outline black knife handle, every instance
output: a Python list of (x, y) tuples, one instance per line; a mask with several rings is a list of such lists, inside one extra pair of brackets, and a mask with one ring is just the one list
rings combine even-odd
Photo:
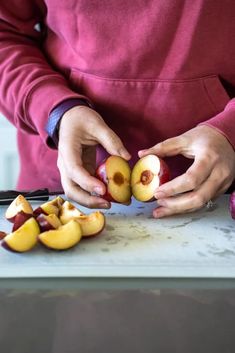
[(7, 205), (11, 203), (19, 194), (23, 195), (26, 199), (34, 201), (34, 200), (39, 201), (37, 200), (46, 201), (49, 199), (49, 193), (48, 189), (44, 188), (46, 189), (41, 189), (29, 191), (25, 191), (9, 190), (0, 191), (0, 205)]

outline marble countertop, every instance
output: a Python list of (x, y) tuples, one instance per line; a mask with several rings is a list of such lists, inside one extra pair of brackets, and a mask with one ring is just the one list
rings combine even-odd
[[(151, 211), (155, 207), (155, 203), (142, 204), (134, 201), (131, 206), (126, 206), (114, 204), (111, 209), (106, 211), (107, 222), (105, 230), (97, 237), (81, 241), (75, 248), (62, 252), (56, 252), (48, 250), (39, 245), (30, 252), (21, 254), (11, 253), (0, 247), (0, 279), (13, 278), (17, 279), (24, 278), (38, 279), (43, 278), (84, 278), (89, 279), (93, 278), (132, 279), (144, 279), (169, 278), (174, 279), (193, 278), (224, 278), (231, 279), (235, 278), (235, 222), (230, 216), (228, 208), (228, 195), (224, 195), (217, 200), (215, 207), (209, 210), (205, 208), (197, 212), (189, 214), (174, 216), (165, 219), (157, 220), (152, 218)], [(0, 211), (0, 230), (10, 231), (12, 225), (5, 220), (4, 215), (6, 207), (1, 206)], [(86, 213), (90, 214), (91, 210), (80, 207)], [(37, 207), (37, 202), (32, 206)]]

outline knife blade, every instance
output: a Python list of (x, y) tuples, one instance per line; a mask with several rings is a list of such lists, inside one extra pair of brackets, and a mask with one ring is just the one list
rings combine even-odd
[(46, 201), (48, 200), (50, 196), (64, 194), (64, 192), (62, 191), (49, 191), (49, 189), (45, 188), (44, 189), (40, 189), (27, 191), (9, 190), (4, 190), (0, 191), (0, 205), (9, 205), (15, 198), (21, 194), (22, 195), (28, 200), (37, 201)]

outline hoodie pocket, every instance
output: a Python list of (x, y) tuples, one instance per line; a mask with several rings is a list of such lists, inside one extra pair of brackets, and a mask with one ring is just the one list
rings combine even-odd
[(136, 80), (114, 79), (101, 77), (81, 72), (75, 68), (71, 72), (70, 81), (74, 89), (88, 97), (93, 103), (95, 108), (101, 115), (109, 126), (125, 141), (128, 148), (133, 153), (142, 148), (146, 148), (166, 139), (180, 134), (194, 127), (201, 122), (209, 119), (223, 110), (229, 100), (229, 98), (217, 75), (181, 80)]
[(229, 96), (222, 84), (218, 76), (214, 75), (216, 76), (210, 76), (204, 79), (204, 87), (209, 100), (211, 101), (211, 103), (214, 107), (215, 113), (217, 114), (224, 110), (225, 107), (231, 98)]

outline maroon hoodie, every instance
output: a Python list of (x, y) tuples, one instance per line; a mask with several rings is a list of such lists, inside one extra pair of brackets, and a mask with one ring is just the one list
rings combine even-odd
[[(56, 166), (57, 152), (46, 145), (47, 134), (45, 129), (49, 114), (57, 105), (67, 99), (85, 96), (91, 100), (95, 108), (118, 135), (135, 158), (139, 149), (147, 148), (167, 138), (181, 134), (202, 122), (215, 128), (225, 135), (235, 148), (235, 99), (231, 98), (235, 96), (235, 0), (137, 0), (133, 1), (121, 0), (104, 0), (100, 1), (88, 0), (7, 0), (0, 3), (0, 107), (2, 112), (18, 129), (18, 139), (21, 164), (21, 169), (18, 187), (26, 189), (46, 186), (52, 189), (60, 188), (60, 176)], [(183, 159), (175, 157), (169, 161), (174, 176), (184, 171), (187, 164)]]

